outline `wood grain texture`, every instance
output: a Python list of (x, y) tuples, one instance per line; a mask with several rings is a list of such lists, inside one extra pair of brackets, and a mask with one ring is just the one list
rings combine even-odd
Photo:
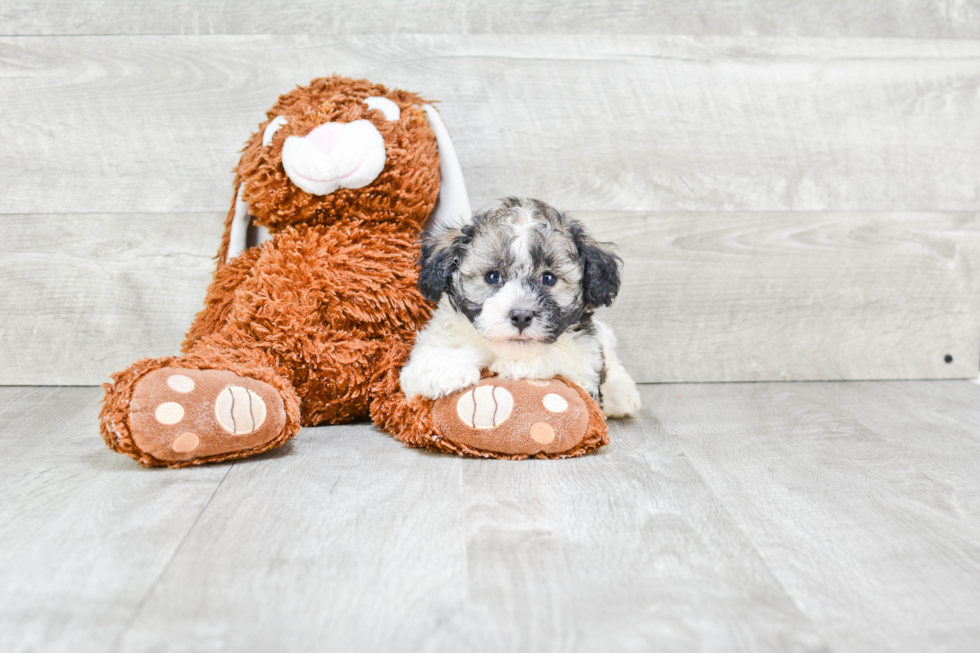
[(463, 469), (467, 509), (468, 600), (444, 629), (432, 635), (432, 650), (557, 651), (685, 651), (713, 649), (812, 651), (823, 648), (822, 636), (812, 628), (731, 522), (724, 510), (674, 444), (672, 437), (653, 418), (610, 422), (611, 447), (576, 461), (530, 461), (525, 465), (498, 465), (491, 461), (465, 461)]
[(177, 474), (145, 470), (105, 448), (98, 433), (97, 418), (101, 388), (0, 388), (0, 576), (0, 651), (109, 651), (166, 570), (200, 514), (230, 469), (222, 466), (200, 468)]
[(574, 210), (920, 211), (977, 209), (980, 129), (980, 41), (704, 37), (414, 35), (393, 37), (365, 36), (61, 37), (0, 39), (0, 181), (4, 186), (0, 213), (226, 211), (235, 155), (280, 92), (335, 71), (417, 91), (436, 100), (455, 139), (475, 207), (506, 194), (534, 195)]
[(625, 263), (623, 288), (607, 317), (618, 333), (621, 355), (630, 371), (642, 381), (656, 382), (937, 378), (974, 378), (980, 356), (980, 277), (980, 214), (722, 213), (582, 213), (577, 215), (602, 239), (616, 242)]
[(6, 651), (206, 650), (633, 651), (971, 651), (979, 634), (975, 616), (980, 608), (980, 387), (965, 381), (798, 384), (697, 384), (641, 386), (645, 409), (637, 419), (610, 423), (611, 445), (595, 455), (572, 461), (478, 461), (411, 450), (366, 424), (305, 429), (285, 447), (255, 459), (193, 470), (148, 470), (105, 449), (96, 431), (98, 388), (0, 388), (0, 574), (0, 648)]
[[(975, 377), (980, 351), (980, 279), (976, 273), (980, 256), (980, 218), (979, 214), (723, 213), (602, 213), (574, 212), (600, 239), (615, 242), (625, 262), (623, 287), (614, 306), (601, 315), (617, 330), (620, 354), (631, 373), (641, 382)], [(222, 213), (154, 214), (0, 216), (0, 338), (17, 345), (0, 349), (0, 384), (98, 384), (143, 356), (176, 354), (182, 337), (203, 300), (220, 234)]]
[[(57, 489), (84, 482), (100, 489), (121, 475), (146, 476), (151, 486), (126, 502), (95, 501), (90, 493), (57, 510), (80, 510), (79, 521), (94, 511), (112, 529), (80, 535), (64, 526), (28, 481), (9, 502), (8, 541), (14, 541), (21, 563), (3, 569), (22, 590), (0, 636), (5, 651), (33, 645), (38, 650), (102, 651), (104, 641), (116, 642), (116, 650), (267, 650), (476, 651), (658, 650), (677, 651), (733, 645), (747, 651), (818, 651), (822, 640), (787, 596), (664, 431), (654, 421), (613, 424), (614, 445), (603, 454), (572, 461), (499, 462), (467, 460), (410, 449), (366, 425), (305, 429), (286, 447), (261, 458), (200, 470), (146, 470), (101, 448), (93, 421), (73, 422), (55, 474), (43, 452), (58, 441), (37, 436), (51, 430), (48, 407), (60, 397), (98, 398), (93, 389), (48, 389), (48, 404), (34, 408), (31, 396), (19, 397), (18, 409), (31, 408), (32, 431), (0, 425), (0, 442), (18, 442), (21, 453), (17, 462)], [(29, 589), (40, 557), (67, 549), (78, 569), (90, 569), (93, 554), (108, 556), (86, 579), (87, 605), (72, 607), (73, 592), (53, 605), (43, 599), (59, 587), (43, 572), (44, 591)], [(175, 551), (155, 530), (178, 516), (194, 521), (190, 534), (183, 523), (169, 525), (181, 539)], [(187, 496), (207, 473), (212, 482), (204, 511)], [(138, 563), (147, 565), (145, 582), (122, 586)], [(124, 524), (130, 555), (114, 551), (119, 524)], [(43, 629), (66, 614), (72, 615), (60, 628)], [(8, 399), (21, 389), (1, 389), (0, 399)], [(20, 553), (33, 544), (37, 551), (25, 560)], [(20, 538), (17, 528), (27, 522), (33, 527)], [(111, 601), (114, 619), (101, 618)], [(88, 475), (74, 479), (84, 460)], [(166, 493), (152, 479), (171, 483)], [(34, 437), (33, 445), (25, 450), (21, 440)], [(30, 627), (14, 618), (30, 615)], [(78, 633), (74, 648), (64, 646)]]
[(147, 598), (144, 607), (120, 640), (122, 650), (188, 650), (295, 651), (422, 650), (427, 639), (458, 610), (467, 595), (467, 560), (462, 517), (465, 504), (459, 459), (412, 450), (365, 424), (304, 430), (273, 458), (235, 463), (212, 504), (169, 567), (168, 574)]
[(103, 215), (36, 214), (30, 215), (0, 215), (0, 317), (0, 384), (91, 385), (109, 381), (109, 373), (121, 370), (142, 356), (177, 355), (182, 337), (197, 311), (203, 307), (204, 294), (214, 268), (213, 257), (221, 236), (223, 216), (216, 214), (117, 214)]
[(230, 0), (183, 0), (167, 2), (156, 0), (119, 0), (99, 3), (64, 0), (7, 0), (0, 8), (0, 35), (176, 34), (289, 34), (304, 33), (337, 34), (372, 33), (687, 34), (694, 35), (976, 38), (980, 35), (980, 4), (972, 0), (952, 2), (937, 0), (891, 0), (887, 3), (822, 0), (818, 2), (795, 0), (597, 0), (560, 3), (552, 0), (507, 0), (458, 2), (379, 0), (351, 2), (305, 0), (275, 4), (243, 3)]
[(977, 411), (980, 389), (963, 382), (925, 383), (698, 385), (648, 388), (648, 410), (656, 415), (735, 522), (744, 531), (781, 584), (834, 651), (899, 650), (973, 650), (980, 630), (976, 617), (980, 604), (980, 514), (976, 500), (980, 467), (977, 456)]
[(631, 370), (643, 381), (968, 377), (980, 356), (976, 275), (980, 148), (980, 42), (897, 39), (579, 36), (521, 35), (41, 37), (0, 39), (0, 251), (0, 383), (97, 383), (141, 356), (172, 354), (202, 300), (221, 219), (231, 199), (231, 171), (241, 145), (277, 96), (291, 86), (335, 70), (422, 92), (437, 99), (457, 143), (475, 207), (507, 194), (531, 195), (598, 222), (604, 236), (624, 245), (628, 282), (610, 318), (619, 331)]

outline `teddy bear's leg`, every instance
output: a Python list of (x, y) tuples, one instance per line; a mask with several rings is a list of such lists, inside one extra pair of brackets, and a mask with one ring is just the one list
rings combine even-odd
[(518, 459), (531, 457), (546, 458), (562, 458), (580, 456), (608, 443), (607, 429), (601, 409), (594, 399), (576, 385), (561, 378), (545, 380), (505, 380), (487, 375), (476, 385), (435, 401), (421, 397), (407, 399), (398, 386), (398, 372), (408, 359), (410, 347), (392, 347), (374, 381), (371, 392), (377, 399), (372, 403), (371, 414), (376, 424), (407, 444), (476, 457)]
[[(104, 438), (111, 448), (134, 457), (144, 464), (180, 466), (252, 455), (281, 444), (305, 425), (342, 422), (368, 415), (370, 379), (390, 341), (410, 341), (431, 312), (416, 290), (413, 262), (405, 253), (415, 241), (404, 233), (380, 237), (371, 230), (335, 227), (300, 228), (278, 232), (276, 239), (245, 252), (216, 270), (206, 306), (188, 333), (184, 358), (146, 360), (115, 376), (115, 383), (108, 386), (102, 422)], [(260, 402), (266, 417), (234, 412), (221, 421), (224, 409), (243, 411), (248, 402)], [(182, 395), (179, 387), (193, 387)]]
[(203, 338), (220, 330), (228, 321), (228, 317), (234, 302), (236, 289), (245, 281), (261, 254), (261, 249), (256, 247), (248, 249), (231, 261), (226, 263), (219, 262), (207, 291), (205, 306), (196, 316), (182, 343), (181, 352), (188, 353)]
[(177, 467), (238, 458), (257, 454), (280, 445), (300, 430), (299, 400), (290, 383), (257, 351), (241, 350), (225, 354), (212, 350), (177, 358), (143, 359), (124, 371), (113, 375), (114, 383), (105, 385), (106, 395), (100, 417), (102, 435), (109, 447), (149, 466), (163, 465)]

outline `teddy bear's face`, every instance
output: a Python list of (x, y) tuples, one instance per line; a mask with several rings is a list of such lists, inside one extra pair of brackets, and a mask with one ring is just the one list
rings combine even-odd
[(419, 230), (434, 207), (439, 188), (439, 158), (437, 142), (419, 96), (403, 91), (388, 91), (385, 87), (360, 80), (333, 77), (320, 79), (281, 97), (246, 147), (238, 167), (236, 181), (241, 184), (241, 194), (256, 222), (274, 232), (293, 224), (330, 224), (340, 219), (359, 219)]

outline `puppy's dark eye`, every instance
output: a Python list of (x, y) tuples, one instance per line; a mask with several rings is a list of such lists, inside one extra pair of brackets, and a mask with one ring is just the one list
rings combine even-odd
[(502, 277), (499, 271), (491, 271), (485, 274), (485, 279), (488, 284), (495, 285), (502, 283)]
[(545, 286), (554, 286), (557, 280), (556, 276), (549, 272), (547, 272), (542, 274), (540, 281), (541, 284)]

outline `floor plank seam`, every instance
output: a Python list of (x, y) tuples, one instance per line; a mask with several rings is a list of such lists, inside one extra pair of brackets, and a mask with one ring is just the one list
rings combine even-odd
[[(679, 439), (668, 433), (668, 437), (676, 444), (677, 451), (684, 455), (684, 462), (700, 482), (702, 486), (709, 491), (718, 504), (720, 511), (732, 526), (752, 548), (762, 566), (770, 576), (771, 580), (782, 592), (800, 618), (812, 628), (813, 632), (818, 635), (827, 653), (833, 651), (828, 640), (810, 617), (801, 607), (784, 583), (774, 571), (753, 540), (737, 521), (722, 498), (718, 495), (714, 488), (691, 461), (691, 457), (684, 449)], [(653, 472), (653, 468), (648, 462), (648, 466)]]
[(231, 463), (225, 475), (221, 479), (185, 534), (176, 547), (161, 572), (151, 585), (144, 596), (137, 605), (131, 616), (120, 631), (111, 649), (113, 653), (118, 653), (124, 637), (139, 617), (149, 600), (155, 592), (159, 584), (166, 575), (190, 535), (196, 528), (200, 520), (234, 467), (238, 463)]

